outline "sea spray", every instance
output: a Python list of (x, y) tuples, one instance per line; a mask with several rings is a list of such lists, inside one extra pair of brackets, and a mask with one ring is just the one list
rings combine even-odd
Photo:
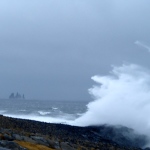
[(150, 74), (149, 70), (137, 65), (133, 64), (123, 65), (119, 67), (113, 67), (112, 72), (107, 76), (95, 76), (91, 79), (98, 83), (88, 90), (90, 94), (94, 97), (94, 101), (89, 103), (87, 106), (88, 110), (86, 113), (74, 121), (74, 125), (86, 126), (91, 125), (99, 125), (104, 124), (117, 125), (121, 125), (129, 127), (134, 129), (140, 133), (147, 134), (147, 131), (150, 130)]
[(144, 48), (148, 50), (149, 53), (150, 51), (150, 47), (142, 42), (140, 41), (135, 41), (134, 43), (139, 46)]

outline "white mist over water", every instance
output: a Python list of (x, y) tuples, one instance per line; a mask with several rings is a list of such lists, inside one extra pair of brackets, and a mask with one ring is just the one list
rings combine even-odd
[(113, 67), (113, 69), (109, 76), (95, 76), (91, 78), (97, 83), (93, 88), (89, 89), (89, 93), (93, 96), (95, 100), (87, 105), (88, 111), (82, 116), (75, 120), (74, 125), (86, 126), (91, 125), (109, 124), (112, 125), (121, 125), (129, 127), (134, 129), (140, 133), (146, 134), (150, 127), (150, 71), (140, 66), (133, 64), (128, 65), (123, 65), (119, 67)]

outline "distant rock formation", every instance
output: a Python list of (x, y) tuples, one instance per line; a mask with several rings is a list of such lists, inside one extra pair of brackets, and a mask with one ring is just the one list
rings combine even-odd
[(9, 99), (25, 99), (24, 93), (21, 97), (21, 93), (20, 95), (18, 92), (16, 94), (12, 93), (10, 94)]

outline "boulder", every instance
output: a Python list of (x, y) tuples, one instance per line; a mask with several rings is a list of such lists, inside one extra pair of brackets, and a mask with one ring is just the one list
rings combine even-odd
[(12, 138), (16, 140), (20, 140), (19, 141), (23, 140), (23, 137), (21, 135), (17, 134), (12, 134)]
[(49, 139), (47, 140), (49, 144), (49, 147), (56, 149), (60, 149), (60, 146), (58, 141), (54, 141)]
[(38, 143), (36, 141), (31, 138), (26, 136), (22, 136), (23, 140), (23, 141), (33, 143)]
[(36, 141), (37, 144), (40, 144), (45, 146), (49, 146), (49, 145), (48, 141), (44, 138), (39, 136), (31, 136), (31, 138), (35, 141)]

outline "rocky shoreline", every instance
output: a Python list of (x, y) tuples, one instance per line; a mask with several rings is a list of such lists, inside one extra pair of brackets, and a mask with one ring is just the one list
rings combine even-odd
[(115, 128), (110, 126), (102, 125), (104, 126), (83, 127), (79, 127), (60, 124), (47, 123), (29, 120), (19, 119), (7, 117), (0, 115), (0, 150), (143, 150), (139, 147), (143, 147), (147, 142), (147, 138), (142, 135), (137, 135), (133, 133), (132, 129), (124, 127), (119, 127)]

